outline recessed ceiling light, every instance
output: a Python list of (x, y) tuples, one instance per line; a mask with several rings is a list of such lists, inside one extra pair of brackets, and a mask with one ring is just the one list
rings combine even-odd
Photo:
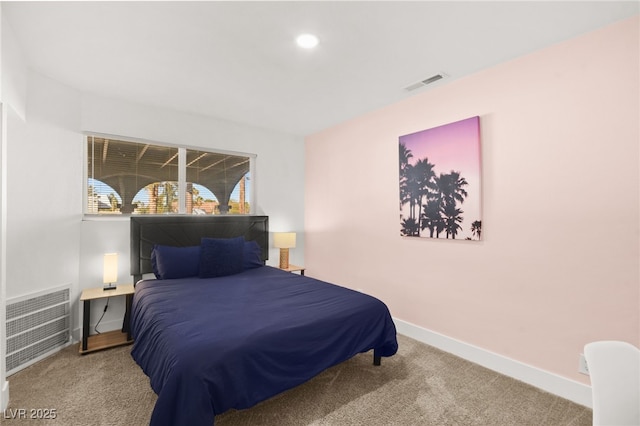
[(316, 47), (319, 41), (317, 36), (316, 36), (312, 34), (302, 34), (296, 38), (296, 42), (301, 48), (310, 49)]

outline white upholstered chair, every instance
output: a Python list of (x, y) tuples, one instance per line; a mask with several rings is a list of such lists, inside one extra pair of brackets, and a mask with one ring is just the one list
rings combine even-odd
[(587, 344), (584, 348), (584, 353), (592, 385), (593, 411), (593, 426), (620, 426), (625, 425), (640, 426), (640, 349), (626, 342), (616, 341), (599, 341)]

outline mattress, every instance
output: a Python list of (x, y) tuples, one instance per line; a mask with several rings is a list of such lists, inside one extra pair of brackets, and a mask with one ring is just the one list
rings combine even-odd
[(328, 368), (363, 352), (373, 350), (375, 355), (385, 357), (394, 355), (397, 350), (396, 330), (387, 306), (372, 296), (308, 277), (286, 272), (267, 265), (228, 276), (203, 279), (196, 277), (171, 280), (144, 280), (137, 284), (132, 304), (131, 327), (134, 340), (132, 356), (150, 379), (151, 386), (158, 396), (151, 420), (151, 425), (212, 425), (216, 415), (231, 409), (245, 409), (279, 393), (303, 383)]

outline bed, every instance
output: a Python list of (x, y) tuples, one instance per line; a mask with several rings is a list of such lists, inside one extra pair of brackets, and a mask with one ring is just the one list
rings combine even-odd
[[(374, 297), (332, 284), (265, 265), (268, 255), (268, 216), (156, 216), (131, 218), (131, 271), (136, 286), (129, 320), (134, 343), (131, 355), (149, 378), (151, 386), (158, 396), (151, 418), (151, 425), (214, 425), (215, 416), (231, 409), (245, 409), (308, 380), (325, 370), (363, 352), (373, 351), (374, 364), (380, 365), (380, 358), (394, 355), (397, 350), (396, 330), (386, 305)], [(193, 255), (199, 256), (199, 275), (183, 276), (193, 274)], [(242, 245), (242, 266), (239, 271), (236, 260)], [(227, 266), (235, 263), (235, 268), (221, 272)]]

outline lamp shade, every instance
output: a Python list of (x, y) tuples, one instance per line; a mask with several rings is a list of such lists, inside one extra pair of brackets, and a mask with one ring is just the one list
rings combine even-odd
[(290, 232), (285, 232), (281, 233), (274, 233), (274, 247), (279, 248), (295, 248), (296, 242), (296, 233)]
[(103, 273), (103, 283), (114, 283), (117, 281), (118, 273), (118, 253), (108, 253), (104, 254)]

